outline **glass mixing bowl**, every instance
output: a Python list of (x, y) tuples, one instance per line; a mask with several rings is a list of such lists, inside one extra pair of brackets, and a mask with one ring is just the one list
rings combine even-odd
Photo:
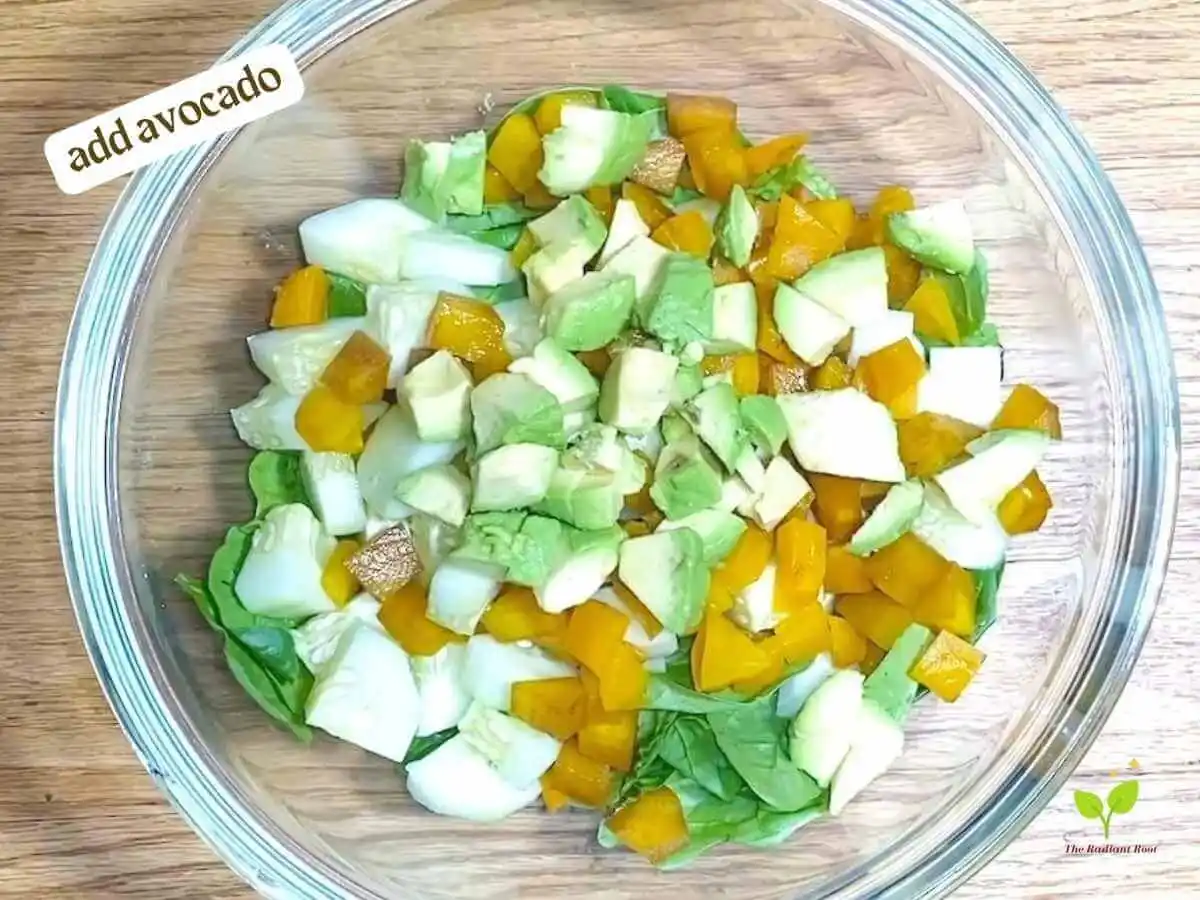
[[(299, 0), (274, 13), (229, 53), (276, 41), (291, 46), (306, 75), (304, 102), (230, 136), (179, 153), (134, 176), (109, 219), (85, 281), (65, 354), (56, 434), (57, 500), (65, 564), (80, 625), (103, 686), (135, 748), (163, 791), (213, 848), (262, 893), (283, 897), (638, 897), (658, 888), (688, 897), (913, 897), (947, 892), (997, 853), (1052, 796), (1094, 738), (1124, 686), (1151, 619), (1165, 565), (1177, 494), (1178, 405), (1161, 308), (1129, 219), (1091, 153), (1043, 89), (1004, 49), (943, 0), (532, 0)], [(1016, 540), (983, 673), (959, 704), (920, 703), (902, 760), (837, 820), (818, 821), (775, 852), (724, 848), (682, 872), (663, 876), (632, 855), (598, 850), (594, 815), (524, 812), (498, 827), (475, 826), (427, 814), (408, 800), (394, 765), (328, 738), (300, 747), (250, 703), (223, 666), (217, 640), (169, 580), (178, 571), (200, 572), (227, 525), (252, 515), (244, 477), (249, 451), (236, 441), (226, 411), (253, 396), (259, 383), (241, 339), (264, 326), (272, 286), (299, 260), (294, 227), (309, 213), (367, 194), (393, 193), (405, 140), (456, 133), (496, 120), (507, 103), (550, 84), (608, 83), (731, 95), (754, 137), (803, 128), (812, 134), (811, 157), (860, 202), (883, 183), (908, 183), (923, 202), (963, 195), (994, 272), (991, 310), (1007, 346), (1006, 379), (1036, 383), (1061, 406), (1064, 437), (1042, 467), (1057, 504), (1043, 532)]]

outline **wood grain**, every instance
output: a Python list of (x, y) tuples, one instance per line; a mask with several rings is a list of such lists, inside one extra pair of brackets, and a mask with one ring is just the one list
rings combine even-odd
[[(55, 381), (72, 303), (95, 238), (120, 185), (106, 185), (77, 198), (56, 191), (40, 151), (46, 134), (200, 70), (274, 5), (268, 0), (217, 0), (201, 5), (174, 0), (61, 0), (56, 3), (3, 0), (0, 4), (0, 205), (9, 312), (0, 328), (0, 381), (6, 400), (0, 423), (10, 450), (0, 458), (0, 492), (6, 512), (0, 560), (8, 574), (7, 613), (0, 643), (0, 896), (49, 898), (128, 896), (152, 898), (243, 897), (249, 893), (164, 802), (134, 757), (105, 703), (77, 636), (60, 569), (51, 502), (50, 447)], [(1200, 459), (1200, 317), (1196, 312), (1196, 273), (1200, 267), (1200, 75), (1200, 6), (1181, 0), (1041, 0), (969, 0), (964, 7), (1017, 52), (1066, 107), (1095, 147), (1120, 191), (1146, 246), (1168, 313), (1183, 403), (1185, 465), (1180, 520), (1169, 579), (1153, 632), (1127, 693), (1070, 786), (1103, 790), (1132, 757), (1140, 761), (1142, 799), (1126, 822), (1131, 839), (1162, 844), (1155, 856), (1078, 860), (1063, 856), (1063, 835), (1081, 830), (1068, 789), (1013, 844), (959, 893), (968, 897), (1085, 897), (1100, 888), (1123, 897), (1200, 895), (1200, 806), (1196, 805), (1200, 756), (1195, 739), (1200, 723), (1194, 590), (1200, 579)]]

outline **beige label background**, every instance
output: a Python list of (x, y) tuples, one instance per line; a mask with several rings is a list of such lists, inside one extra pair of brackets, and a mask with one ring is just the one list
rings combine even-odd
[[(0, 570), (5, 574), (0, 653), (0, 898), (136, 897), (151, 900), (249, 897), (249, 893), (161, 799), (112, 720), (78, 638), (60, 570), (51, 502), (50, 444), (55, 383), (71, 306), (96, 235), (122, 181), (73, 197), (58, 192), (41, 151), (46, 135), (201, 70), (274, 6), (276, 0), (5, 0), (0, 5), (0, 205), (5, 304), (0, 321), (0, 429), (7, 441), (0, 463)], [(1166, 593), (1141, 663), (1113, 718), (1072, 782), (1029, 829), (957, 896), (967, 898), (1200, 897), (1200, 600), (1200, 297), (1200, 4), (1186, 0), (969, 0), (962, 5), (1015, 51), (1053, 91), (1096, 148), (1131, 211), (1155, 270), (1171, 325), (1183, 400), (1184, 458), (1182, 513)], [(1064, 855), (1064, 834), (1093, 836), (1097, 826), (1078, 817), (1070, 788), (1081, 787), (1104, 795), (1132, 756), (1141, 762), (1141, 796), (1134, 811), (1114, 823), (1114, 839), (1162, 843), (1154, 856), (1077, 859)]]

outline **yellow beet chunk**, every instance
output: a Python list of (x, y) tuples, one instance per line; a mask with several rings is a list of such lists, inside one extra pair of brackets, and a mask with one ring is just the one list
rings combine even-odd
[(511, 714), (535, 728), (550, 735), (561, 741), (566, 741), (578, 732), (584, 725), (586, 708), (584, 689), (579, 677), (558, 678), (515, 682), (511, 689)]
[(652, 232), (672, 216), (672, 212), (655, 192), (649, 188), (634, 182), (625, 182), (622, 186), (622, 198), (631, 201), (637, 209), (639, 215)]
[(772, 687), (784, 678), (787, 673), (788, 660), (785, 658), (783, 641), (777, 635), (771, 635), (756, 642), (767, 658), (767, 665), (753, 676), (734, 682), (733, 689), (739, 693), (748, 696), (755, 696)]
[(693, 95), (669, 93), (667, 98), (668, 131), (671, 135), (680, 139), (695, 133), (710, 130), (722, 130), (732, 135), (737, 123), (737, 107), (731, 100), (717, 96)]
[(911, 609), (921, 598), (945, 573), (949, 564), (938, 553), (910, 532), (876, 552), (865, 561), (869, 576), (878, 589), (896, 601)]
[(801, 202), (786, 194), (780, 197), (776, 223), (766, 263), (766, 273), (781, 281), (792, 281), (804, 274), (813, 266), (844, 249), (844, 241), (809, 212)]
[(517, 113), (509, 116), (502, 122), (487, 152), (487, 159), (512, 187), (522, 194), (526, 194), (536, 185), (540, 184), (537, 176), (544, 160), (540, 133), (533, 118), (527, 114)]
[(510, 252), (510, 257), (515, 268), (520, 269), (524, 264), (538, 249), (538, 243), (532, 232), (527, 228), (525, 228)]
[(489, 205), (516, 201), (521, 199), (521, 194), (492, 164), (487, 164), (485, 168), (484, 185), (484, 203)]
[(690, 168), (699, 190), (708, 197), (724, 202), (728, 199), (733, 185), (747, 185), (749, 181), (744, 149), (733, 131), (722, 128), (708, 128), (691, 132), (681, 138), (687, 153)]
[(959, 698), (979, 670), (985, 658), (984, 653), (961, 638), (947, 631), (941, 631), (909, 671), (909, 677), (924, 686), (945, 702), (954, 702)]
[(337, 542), (324, 567), (321, 581), (323, 590), (338, 607), (343, 606), (358, 593), (360, 586), (358, 579), (345, 565), (346, 561), (360, 549), (359, 541), (352, 539), (342, 539)]
[(748, 523), (746, 529), (732, 551), (714, 573), (733, 594), (739, 593), (759, 579), (771, 558), (773, 546), (771, 535), (753, 523)]
[(866, 641), (866, 651), (861, 662), (859, 664), (859, 669), (864, 675), (868, 675), (874, 671), (887, 652), (870, 641)]
[(775, 629), (775, 636), (779, 641), (783, 656), (789, 664), (795, 664), (805, 660), (810, 660), (818, 655), (831, 649), (831, 638), (830, 617), (819, 602), (813, 601), (801, 608), (790, 612)]
[(947, 562), (947, 568), (943, 575), (926, 590), (912, 607), (913, 616), (917, 622), (935, 630), (946, 630), (965, 638), (971, 637), (976, 627), (976, 586), (973, 576), (959, 565)]
[(313, 451), (320, 452), (360, 453), (363, 448), (364, 418), (361, 405), (345, 403), (329, 387), (318, 383), (303, 397), (295, 415), (295, 426), (299, 435)]
[(815, 473), (810, 473), (807, 478), (814, 492), (813, 512), (817, 520), (826, 530), (829, 540), (839, 543), (847, 541), (865, 519), (862, 500), (862, 482), (858, 480)]
[(492, 374), (506, 370), (512, 360), (503, 343), (504, 322), (492, 306), (482, 302), (441, 292), (430, 323), (428, 341), (432, 349), (444, 349), (472, 364), (473, 372), (478, 381)]
[(765, 651), (745, 632), (722, 613), (707, 609), (693, 644), (691, 654), (693, 682), (697, 691), (712, 692), (729, 687), (735, 682), (754, 677), (768, 665), (770, 660)]
[(562, 109), (567, 105), (593, 107), (597, 106), (597, 97), (594, 92), (585, 90), (572, 90), (552, 93), (542, 98), (538, 105), (534, 118), (537, 128), (543, 136), (549, 134), (562, 125)]
[(572, 610), (566, 636), (566, 647), (572, 656), (603, 681), (607, 678), (610, 668), (614, 667), (619, 648), (623, 645), (625, 632), (629, 624), (629, 618), (620, 612), (596, 600), (590, 600)]
[(648, 686), (648, 675), (642, 654), (630, 644), (623, 642), (616, 647), (607, 669), (600, 680), (600, 695), (605, 711), (618, 711), (637, 710), (645, 705)]
[(713, 356), (705, 357), (700, 364), (704, 375), (711, 375), (729, 372), (734, 389), (741, 397), (758, 393), (760, 386), (760, 372), (757, 354), (750, 353), (722, 356)]
[(584, 723), (576, 738), (579, 750), (585, 756), (621, 772), (628, 772), (632, 768), (637, 740), (638, 713), (634, 710), (609, 710), (604, 707), (601, 683), (597, 677), (585, 669), (581, 673), (585, 699)]
[(689, 839), (687, 825), (679, 799), (670, 788), (660, 787), (645, 793), (612, 815), (607, 822), (609, 828), (623, 844), (654, 863), (659, 863), (687, 845)]
[(1034, 532), (1040, 528), (1053, 505), (1049, 492), (1035, 470), (1004, 497), (998, 507), (997, 514), (1002, 525), (1009, 534), (1014, 535)]
[(965, 453), (966, 444), (984, 433), (977, 427), (953, 418), (930, 412), (921, 412), (898, 425), (898, 443), (900, 456), (910, 477), (928, 478), (940, 472)]
[(808, 201), (803, 205), (807, 212), (823, 225), (840, 240), (843, 248), (852, 235), (856, 221), (856, 214), (852, 201), (844, 197), (834, 199), (821, 199)]
[(549, 210), (555, 207), (563, 199), (551, 193), (539, 180), (524, 194), (523, 201), (528, 208), (539, 210)]
[(925, 361), (906, 337), (862, 358), (856, 369), (856, 375), (861, 379), (867, 393), (875, 400), (888, 406), (895, 413), (893, 407), (899, 405), (909, 391), (913, 391), (925, 373)]
[(813, 374), (811, 382), (813, 390), (837, 390), (851, 386), (853, 378), (853, 371), (847, 363), (837, 356), (830, 356)]
[(727, 612), (733, 608), (736, 594), (722, 579), (719, 568), (712, 573), (709, 590), (705, 603), (705, 609), (717, 612)]
[(509, 643), (521, 640), (528, 640), (545, 648), (557, 651), (564, 646), (569, 618), (566, 613), (548, 613), (541, 609), (532, 591), (528, 588), (508, 585), (484, 612), (481, 621), (484, 630), (499, 641)]
[(891, 185), (883, 188), (879, 191), (868, 212), (868, 220), (870, 224), (871, 245), (881, 245), (885, 243), (887, 232), (887, 220), (890, 215), (915, 209), (915, 201), (911, 192), (903, 186)]
[(839, 616), (830, 616), (829, 623), (831, 638), (831, 655), (834, 666), (838, 668), (848, 668), (860, 664), (865, 657), (867, 650), (867, 642), (863, 636), (859, 634), (847, 620)]
[(1062, 435), (1058, 407), (1050, 401), (1037, 389), (1025, 384), (1019, 384), (1014, 388), (991, 425), (991, 429), (1034, 429), (1043, 431), (1056, 440), (1060, 440)]
[(292, 272), (276, 290), (270, 321), (271, 328), (279, 328), (315, 324), (325, 321), (327, 317), (327, 304), (330, 287), (328, 276), (320, 266), (309, 265)]
[(719, 286), (749, 281), (748, 275), (741, 269), (722, 257), (718, 256), (714, 258), (712, 266), (715, 285)]
[(584, 756), (579, 749), (577, 742), (573, 739), (564, 743), (555, 762), (542, 779), (543, 790), (550, 788), (564, 794), (578, 804), (591, 807), (602, 807), (607, 804), (614, 786), (612, 771), (608, 766)]
[(542, 776), (541, 783), (541, 791), (542, 799), (546, 809), (549, 813), (554, 814), (566, 808), (570, 802), (570, 797), (550, 784), (546, 776)]
[(843, 545), (828, 545), (826, 552), (825, 590), (835, 595), (846, 594), (867, 593), (874, 589), (866, 568), (865, 560), (853, 554)]
[(869, 593), (840, 596), (835, 600), (835, 611), (849, 622), (858, 633), (880, 648), (890, 649), (898, 637), (914, 620), (908, 610), (878, 590)]
[(957, 322), (952, 309), (950, 297), (941, 279), (932, 277), (922, 280), (904, 305), (905, 310), (914, 314), (914, 329), (922, 335), (939, 339), (953, 345), (961, 344), (961, 338)]
[(355, 331), (327, 366), (321, 376), (321, 381), (343, 401), (352, 404), (366, 404), (380, 401), (385, 390), (390, 363), (390, 354), (363, 331)]
[(612, 187), (607, 185), (588, 188), (583, 195), (599, 213), (606, 224), (611, 224), (615, 203)]
[(774, 597), (775, 610), (780, 613), (803, 608), (818, 601), (826, 573), (826, 530), (820, 525), (799, 517), (790, 517), (777, 528), (775, 535), (777, 566)]
[(773, 278), (755, 283), (757, 307), (757, 349), (784, 366), (800, 366), (803, 362), (786, 344), (776, 326), (773, 311), (773, 301), (779, 282)]
[(652, 639), (663, 630), (662, 625), (654, 615), (620, 579), (614, 579), (611, 586), (629, 610), (632, 616), (643, 628)]
[(654, 241), (672, 250), (688, 253), (704, 260), (710, 255), (714, 241), (714, 236), (711, 226), (699, 211), (693, 210), (670, 217), (655, 229), (651, 236)]
[(434, 622), (427, 617), (427, 597), (423, 588), (418, 582), (410, 582), (385, 598), (378, 614), (378, 619), (390, 635), (410, 654), (416, 656), (433, 656), (450, 643), (466, 642), (466, 638)]
[(894, 309), (901, 309), (917, 288), (920, 281), (921, 271), (921, 264), (898, 247), (890, 243), (883, 243), (883, 248), (888, 279), (888, 290), (889, 306)]
[(749, 176), (753, 180), (774, 168), (790, 164), (807, 142), (808, 134), (797, 133), (780, 136), (766, 141), (745, 150), (746, 162)]

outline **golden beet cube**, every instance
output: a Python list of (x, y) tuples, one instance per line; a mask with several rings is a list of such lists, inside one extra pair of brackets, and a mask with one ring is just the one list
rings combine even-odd
[(911, 610), (922, 597), (945, 573), (950, 564), (933, 549), (909, 532), (876, 552), (866, 559), (868, 575), (879, 590)]
[(380, 401), (385, 391), (390, 364), (390, 354), (363, 331), (355, 331), (327, 366), (321, 376), (321, 381), (346, 403), (363, 405)]
[(885, 650), (890, 649), (903, 631), (915, 621), (908, 610), (878, 590), (869, 593), (840, 596), (835, 600), (835, 612), (850, 623), (857, 632), (867, 638), (872, 644)]
[(1058, 407), (1050, 401), (1037, 389), (1025, 384), (1020, 384), (1015, 387), (991, 425), (991, 430), (1006, 429), (1037, 429), (1045, 432), (1053, 439), (1060, 440), (1062, 435)]
[(908, 392), (914, 389), (925, 373), (925, 361), (906, 337), (860, 359), (855, 373), (861, 378), (867, 393), (877, 401), (891, 407)]
[(661, 862), (688, 844), (689, 837), (688, 828), (679, 799), (672, 789), (664, 786), (648, 791), (612, 815), (607, 821), (608, 827), (623, 844), (653, 862)]
[(979, 670), (986, 656), (982, 651), (948, 631), (941, 631), (909, 671), (909, 676), (944, 701), (953, 702), (959, 698)]
[(302, 399), (295, 415), (295, 425), (297, 432), (314, 452), (360, 453), (363, 448), (364, 414), (360, 405), (345, 402), (326, 385), (317, 384)]
[(900, 456), (910, 477), (928, 478), (942, 471), (965, 453), (966, 444), (980, 436), (984, 432), (975, 426), (947, 416), (929, 412), (922, 412), (898, 424), (898, 439)]
[(527, 114), (517, 113), (509, 116), (502, 122), (487, 151), (487, 160), (507, 181), (514, 188), (522, 194), (526, 194), (538, 183), (538, 172), (543, 164), (542, 136), (533, 118)]
[(976, 626), (976, 583), (971, 573), (954, 563), (948, 563), (945, 573), (928, 588), (911, 608), (916, 622), (935, 630), (946, 630), (967, 639), (974, 633)]
[(483, 302), (442, 292), (440, 295), (429, 325), (429, 344), (432, 349), (444, 349), (472, 364), (473, 373), (477, 381), (507, 369), (512, 360), (504, 344), (504, 322), (493, 307)]
[(1014, 535), (1032, 532), (1040, 528), (1053, 505), (1050, 494), (1035, 470), (1004, 497), (998, 507), (997, 514), (1002, 525), (1009, 534)]
[(330, 287), (328, 276), (320, 266), (310, 265), (292, 272), (277, 288), (270, 321), (271, 327), (277, 328), (323, 323), (327, 317), (327, 304)]

